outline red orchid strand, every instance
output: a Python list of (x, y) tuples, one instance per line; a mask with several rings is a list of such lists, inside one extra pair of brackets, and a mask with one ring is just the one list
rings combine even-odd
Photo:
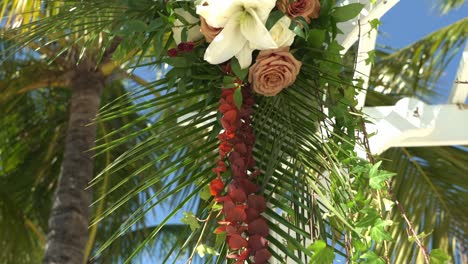
[[(222, 90), (219, 109), (222, 114), (221, 123), (224, 130), (218, 137), (220, 141), (219, 152), (219, 159), (216, 166), (213, 170), (218, 176), (210, 184), (210, 191), (217, 202), (222, 203), (224, 219), (218, 223), (222, 225), (214, 232), (219, 233), (226, 232), (226, 240), (229, 247), (232, 251), (227, 257), (235, 260), (237, 264), (249, 259), (254, 263), (259, 264), (267, 263), (271, 255), (266, 238), (269, 232), (267, 222), (261, 214), (266, 210), (266, 202), (264, 197), (257, 193), (261, 188), (252, 181), (260, 172), (255, 169), (255, 161), (253, 157), (253, 149), (255, 138), (251, 124), (251, 115), (253, 110), (254, 100), (252, 89), (249, 85), (245, 85), (241, 88), (241, 81), (237, 80), (238, 87)], [(243, 104), (239, 110), (236, 106), (234, 96), (236, 89), (242, 89)], [(225, 190), (225, 186), (221, 174), (227, 171), (228, 164), (233, 178), (227, 186), (227, 194)], [(226, 65), (224, 69), (228, 74), (230, 71), (230, 65)]]

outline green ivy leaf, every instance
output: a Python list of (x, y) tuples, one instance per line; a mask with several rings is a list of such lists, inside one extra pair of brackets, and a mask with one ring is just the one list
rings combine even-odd
[(196, 249), (198, 255), (202, 258), (207, 254), (211, 255), (218, 256), (219, 254), (214, 248), (207, 246), (204, 244), (200, 244)]
[(370, 187), (374, 189), (382, 189), (383, 185), (382, 183), (383, 183), (392, 177), (396, 175), (395, 173), (392, 173), (384, 171), (380, 171), (379, 173), (375, 175), (371, 178), (369, 180)]
[(183, 212), (184, 217), (181, 220), (181, 222), (189, 225), (192, 231), (194, 231), (201, 227), (197, 219), (193, 213), (191, 212)]
[(240, 110), (242, 106), (243, 102), (242, 91), (240, 86), (239, 88), (237, 88), (234, 92), (234, 101), (236, 105), (236, 107)]
[(382, 24), (380, 20), (376, 18), (377, 19), (370, 20), (369, 23), (371, 26), (371, 30), (375, 30), (377, 31), (379, 26)]
[(202, 189), (200, 193), (200, 198), (205, 201), (208, 201), (211, 197), (212, 195), (211, 194), (209, 185), (205, 185)]
[(385, 264), (385, 261), (376, 254), (376, 253), (372, 251), (369, 251), (359, 257), (366, 260), (363, 262), (361, 263), (376, 264)]
[(391, 220), (386, 220), (378, 219), (373, 226), (370, 231), (371, 233), (371, 237), (374, 241), (379, 242), (381, 242), (385, 240), (390, 241), (392, 238), (389, 233), (385, 231), (385, 227), (388, 226), (389, 226), (393, 223), (392, 222)]
[(314, 252), (314, 253), (312, 257), (309, 262), (309, 264), (319, 263), (323, 264), (332, 263), (335, 257), (334, 250), (327, 246), (325, 242), (321, 240), (317, 240), (307, 248)]
[(366, 65), (373, 64), (375, 60), (376, 54), (375, 55), (375, 50), (372, 50), (368, 52), (368, 58), (366, 59), (365, 60)]
[(380, 164), (381, 166), (381, 161), (379, 161), (370, 168), (369, 173), (369, 184), (371, 188), (376, 189), (382, 189), (383, 185), (384, 182), (392, 177), (397, 174), (381, 170), (379, 170)]
[(357, 3), (353, 3), (345, 6), (337, 7), (333, 10), (332, 15), (335, 19), (336, 22), (344, 22), (349, 20), (357, 16), (361, 11), (364, 7), (364, 5), (362, 4)]
[(451, 259), (451, 257), (445, 252), (441, 249), (433, 249), (430, 253), (430, 258), (431, 264), (448, 264)]
[(361, 211), (364, 215), (356, 224), (356, 227), (368, 227), (373, 225), (379, 218), (379, 214), (375, 209), (371, 208), (370, 209), (366, 209)]

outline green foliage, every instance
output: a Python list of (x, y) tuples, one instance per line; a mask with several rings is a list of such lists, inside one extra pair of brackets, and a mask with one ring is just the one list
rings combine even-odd
[(188, 224), (189, 225), (191, 230), (194, 231), (196, 231), (199, 227), (200, 229), (200, 225), (195, 215), (191, 212), (187, 213), (188, 212), (184, 212), (184, 217), (181, 219), (182, 223)]
[(328, 247), (326, 243), (322, 240), (318, 240), (313, 243), (313, 244), (309, 246), (309, 248), (313, 253), (313, 255), (309, 262), (309, 263), (313, 264), (314, 263), (321, 263), (325, 264), (332, 263), (335, 257), (335, 255), (332, 249)]
[(430, 254), (430, 257), (431, 263), (436, 264), (445, 264), (449, 263), (451, 259), (443, 250), (439, 249), (433, 249)]
[(374, 252), (372, 251), (368, 251), (370, 252), (367, 252), (360, 257), (363, 259), (365, 259), (366, 260), (362, 263), (371, 264), (385, 264), (385, 261)]
[(343, 6), (334, 8), (332, 15), (336, 22), (344, 22), (350, 20), (354, 18), (361, 12), (364, 7), (364, 5), (359, 3), (353, 3)]
[(381, 189), (384, 187), (384, 183), (389, 180), (389, 179), (395, 175), (395, 173), (391, 173), (379, 170), (377, 169), (381, 166), (381, 161), (380, 161), (370, 167), (369, 174), (369, 184), (371, 188), (376, 189)]

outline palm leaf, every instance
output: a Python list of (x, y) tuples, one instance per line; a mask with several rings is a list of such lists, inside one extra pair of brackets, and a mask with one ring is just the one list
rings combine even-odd
[[(468, 154), (465, 150), (455, 147), (434, 147), (432, 148), (407, 148), (389, 150), (381, 158), (390, 160), (384, 162), (386, 169), (398, 173), (394, 183), (395, 191), (399, 201), (403, 204), (410, 214), (411, 219), (417, 232), (427, 234), (422, 239), (429, 250), (439, 248), (452, 255), (454, 261), (467, 256), (460, 250), (466, 246), (465, 235), (467, 231), (466, 225), (467, 217), (464, 207), (468, 198), (466, 194), (468, 180), (467, 175)], [(397, 212), (391, 211), (388, 216), (397, 223), (390, 230), (395, 241), (390, 246), (391, 255), (396, 263), (409, 260), (417, 262), (423, 260), (420, 251), (411, 244), (407, 234), (401, 226), (405, 223)]]
[(391, 53), (384, 51), (375, 53), (377, 57), (370, 76), (370, 85), (371, 89), (387, 94), (403, 96), (415, 96), (426, 100), (431, 97), (440, 95), (438, 84), (438, 79), (443, 73), (447, 65), (463, 45), (468, 37), (468, 19), (463, 19), (459, 21), (432, 33), (415, 43), (395, 52)]

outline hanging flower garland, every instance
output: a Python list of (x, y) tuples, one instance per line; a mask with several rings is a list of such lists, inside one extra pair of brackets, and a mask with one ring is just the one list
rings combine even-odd
[[(197, 2), (196, 13), (200, 17), (195, 17), (183, 9), (175, 9), (176, 13), (190, 23), (197, 24), (184, 32), (182, 22), (178, 19), (174, 24), (173, 32), (177, 47), (168, 51), (169, 57), (175, 57), (185, 52), (191, 52), (194, 47), (193, 41), (197, 41), (203, 38), (209, 44), (204, 53), (203, 59), (212, 65), (220, 64), (229, 80), (234, 80), (222, 89), (218, 110), (222, 115), (220, 120), (223, 130), (219, 135), (219, 158), (213, 171), (217, 176), (210, 184), (210, 191), (216, 202), (222, 204), (222, 218), (215, 233), (226, 232), (226, 241), (230, 251), (227, 257), (235, 260), (239, 264), (247, 260), (258, 264), (267, 263), (272, 255), (268, 250), (268, 240), (269, 229), (266, 219), (262, 215), (267, 207), (265, 198), (261, 192), (261, 188), (253, 182), (261, 172), (256, 168), (253, 153), (255, 138), (251, 124), (251, 117), (254, 103), (254, 93), (265, 96), (274, 96), (294, 83), (302, 65), (291, 52), (290, 47), (294, 42), (296, 34), (292, 29), (296, 26), (303, 27), (303, 23), (310, 23), (312, 18), (318, 18), (321, 3), (317, 0), (301, 0), (297, 1), (281, 0), (204, 0)], [(253, 64), (253, 54), (257, 49), (259, 52)], [(281, 16), (270, 16), (273, 9)], [(272, 21), (273, 25), (268, 30), (266, 23)], [(230, 169), (230, 178), (223, 176)], [(182, 42), (184, 33), (188, 42)]]

